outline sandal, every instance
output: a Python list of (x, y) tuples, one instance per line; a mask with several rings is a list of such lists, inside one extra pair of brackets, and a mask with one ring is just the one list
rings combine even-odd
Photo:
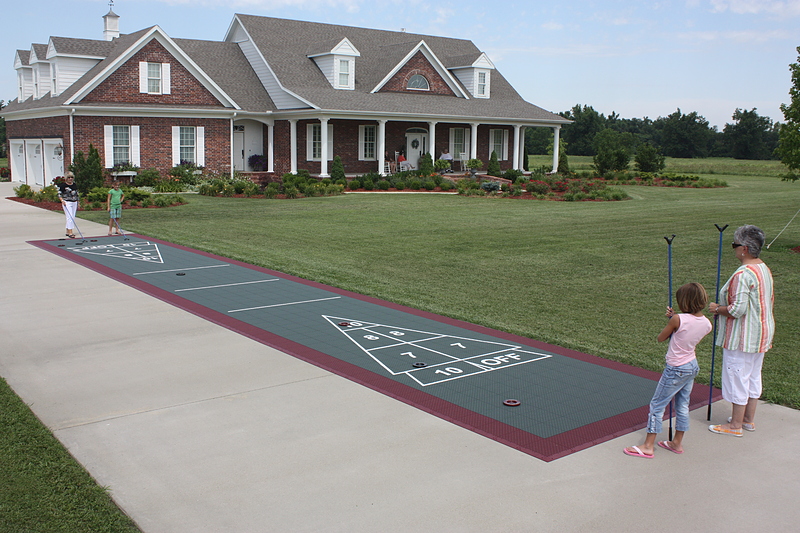
[(71, 238), (75, 238), (75, 235), (73, 234), (66, 234), (67, 237)]

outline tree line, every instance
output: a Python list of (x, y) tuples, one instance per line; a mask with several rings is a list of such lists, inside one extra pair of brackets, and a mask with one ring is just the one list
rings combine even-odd
[[(781, 124), (758, 114), (757, 110), (736, 109), (730, 122), (720, 131), (695, 111), (685, 114), (679, 109), (670, 115), (653, 120), (649, 118), (622, 118), (614, 112), (608, 116), (596, 111), (592, 106), (577, 104), (571, 109), (557, 114), (574, 122), (562, 127), (560, 137), (567, 155), (597, 156), (596, 136), (605, 130), (616, 132), (618, 138), (634, 152), (642, 145), (651, 145), (665, 156), (683, 158), (724, 157), (759, 160), (780, 158), (777, 152)], [(528, 154), (543, 154), (552, 153), (553, 134), (551, 128), (527, 128), (525, 141)]]

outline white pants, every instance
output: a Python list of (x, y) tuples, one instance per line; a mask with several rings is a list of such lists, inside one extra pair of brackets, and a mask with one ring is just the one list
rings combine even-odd
[(74, 218), (75, 218), (77, 210), (78, 202), (72, 202), (66, 201), (63, 206), (66, 220), (66, 230), (72, 230), (75, 226)]
[(750, 398), (759, 398), (762, 391), (761, 371), (763, 363), (764, 353), (751, 353), (734, 350), (723, 349), (723, 369), (721, 378), (723, 398), (730, 403), (745, 406)]

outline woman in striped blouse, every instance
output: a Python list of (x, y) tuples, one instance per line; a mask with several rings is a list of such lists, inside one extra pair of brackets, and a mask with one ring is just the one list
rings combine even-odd
[(715, 343), (723, 348), (723, 368), (721, 377), (723, 398), (732, 404), (732, 415), (726, 424), (708, 426), (713, 433), (742, 437), (742, 430), (755, 431), (754, 419), (757, 403), (762, 391), (761, 372), (765, 352), (771, 348), (775, 327), (773, 315), (773, 278), (770, 270), (759, 257), (765, 238), (764, 232), (756, 226), (746, 225), (738, 228), (734, 234), (733, 249), (741, 265), (721, 289), (718, 298), (723, 304), (709, 303), (709, 310), (721, 318)]

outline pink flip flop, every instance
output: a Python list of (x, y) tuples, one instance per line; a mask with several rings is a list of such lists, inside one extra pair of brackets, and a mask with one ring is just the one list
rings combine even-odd
[(644, 453), (636, 446), (630, 446), (634, 451), (633, 453), (626, 448), (623, 449), (623, 453), (630, 456), (651, 459), (655, 456), (651, 454), (649, 455)]
[(683, 450), (679, 451), (675, 449), (670, 446), (669, 441), (660, 441), (656, 444), (660, 447), (676, 454), (682, 454)]

